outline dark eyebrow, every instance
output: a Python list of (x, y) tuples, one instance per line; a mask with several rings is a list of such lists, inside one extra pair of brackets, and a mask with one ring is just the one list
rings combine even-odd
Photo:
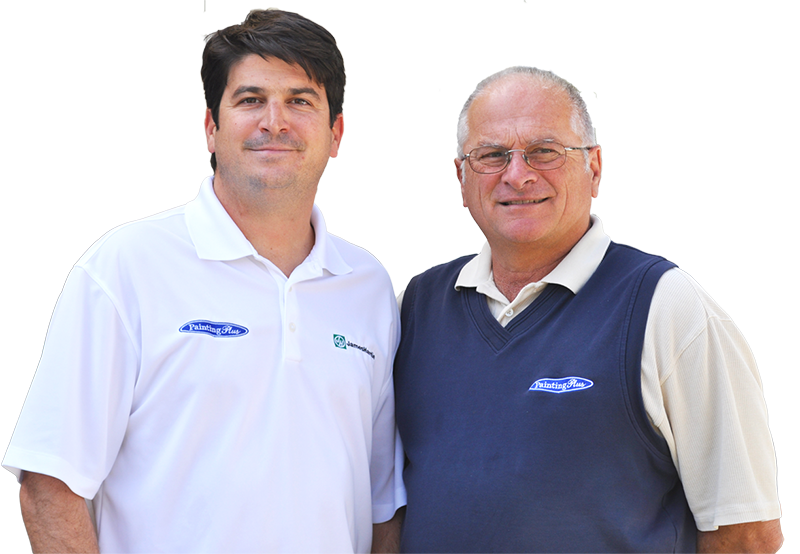
[(301, 88), (294, 88), (289, 90), (291, 95), (297, 95), (308, 94), (312, 96), (317, 99), (321, 99), (319, 95), (315, 89), (310, 87), (305, 87)]
[[(233, 92), (232, 97), (235, 98), (241, 95), (250, 93), (259, 94), (264, 94), (264, 89), (254, 85), (242, 85)], [(301, 88), (293, 88), (289, 89), (289, 93), (293, 96), (307, 94), (317, 99), (321, 98), (315, 89), (311, 87), (303, 87)]]
[(249, 93), (262, 94), (264, 90), (260, 87), (256, 86), (251, 86), (243, 85), (238, 88), (233, 92), (232, 97), (234, 98), (241, 95)]

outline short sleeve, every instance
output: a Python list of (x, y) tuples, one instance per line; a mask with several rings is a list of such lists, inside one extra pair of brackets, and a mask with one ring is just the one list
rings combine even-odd
[(759, 374), (752, 354), (742, 334), (727, 315), (706, 292), (684, 272), (674, 269), (664, 274), (655, 291), (648, 319), (642, 363), (644, 401), (653, 424), (667, 440), (698, 529), (711, 532), (721, 525), (770, 520), (781, 516), (777, 495), (775, 456)]
[(383, 382), (373, 421), (373, 440), (370, 467), (373, 502), (373, 523), (382, 523), (392, 518), (397, 509), (406, 504), (406, 494), (402, 476), (404, 461), (403, 449), (395, 421), (395, 412), (393, 378), (392, 370), (394, 357), (399, 343), (399, 319), (395, 316), (392, 328), (389, 351), (391, 355), (385, 361), (386, 366), (382, 368)]
[(112, 301), (100, 285), (77, 265), (70, 273), (51, 319), (42, 356), (2, 465), (20, 478), (21, 471), (42, 473), (62, 480), (77, 494), (86, 498), (94, 496), (113, 465), (127, 427), (138, 363), (138, 355), (128, 331)]

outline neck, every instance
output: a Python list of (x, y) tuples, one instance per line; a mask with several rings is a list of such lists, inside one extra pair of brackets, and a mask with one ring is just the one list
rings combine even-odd
[(214, 187), (216, 195), (229, 215), (258, 253), (273, 263), (288, 277), (296, 267), (302, 263), (313, 248), (315, 241), (315, 234), (311, 221), (311, 213), (313, 206), (313, 196), (305, 198), (290, 194), (282, 190), (264, 190), (255, 195), (236, 194), (235, 188), (226, 186), (215, 178)]
[(531, 283), (539, 282), (559, 265), (588, 230), (591, 225), (590, 222), (585, 228), (581, 227), (567, 239), (554, 244), (520, 243), (502, 241), (494, 245), (490, 239), (493, 278), (498, 289), (510, 301), (514, 300), (522, 288)]
[(509, 301), (513, 301), (517, 296), (522, 288), (531, 283), (540, 281), (554, 269), (566, 256), (570, 250), (556, 255), (542, 256), (532, 256), (528, 257), (510, 255), (506, 252), (496, 252), (492, 246), (492, 271), (494, 282), (498, 289)]

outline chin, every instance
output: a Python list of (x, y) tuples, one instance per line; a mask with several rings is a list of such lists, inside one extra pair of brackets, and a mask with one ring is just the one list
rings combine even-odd
[(541, 225), (532, 226), (528, 225), (522, 226), (515, 226), (501, 230), (499, 234), (501, 239), (510, 243), (523, 245), (537, 242), (548, 237), (551, 230)]

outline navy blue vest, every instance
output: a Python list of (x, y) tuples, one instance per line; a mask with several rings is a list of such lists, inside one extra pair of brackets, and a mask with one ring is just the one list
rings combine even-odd
[(401, 538), (401, 552), (695, 552), (696, 528), (665, 441), (654, 432), (644, 411), (640, 381), (641, 359), (645, 326), (654, 288), (661, 275), (675, 264), (613, 242), (596, 272), (577, 295), (560, 285), (549, 285), (531, 305), (503, 328), (490, 313), (485, 298), (470, 287), (454, 291), (455, 280), (469, 257), (436, 267), (414, 278), (405, 293), (402, 309), (402, 337), (395, 364), (396, 415), (407, 458), (404, 474), (409, 502)]

